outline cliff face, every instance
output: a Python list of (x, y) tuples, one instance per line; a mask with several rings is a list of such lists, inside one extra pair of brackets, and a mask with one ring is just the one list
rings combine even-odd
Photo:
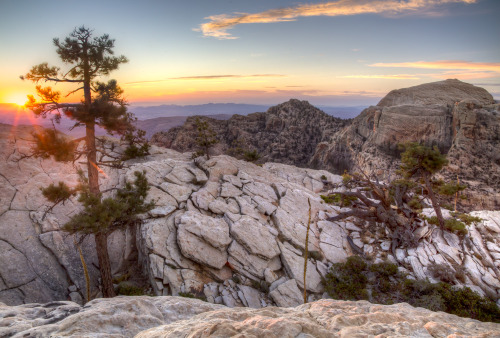
[[(225, 122), (206, 117), (199, 117), (200, 119), (208, 122), (211, 128), (215, 131), (220, 142), (212, 149), (215, 155), (227, 153), (238, 144), (248, 150), (257, 150), (261, 157), (260, 162), (274, 161), (299, 166), (306, 166), (315, 150), (318, 143), (326, 140), (349, 122), (330, 116), (306, 102), (293, 99), (282, 104), (272, 107), (265, 113), (255, 113), (247, 116), (235, 115)], [(155, 134), (151, 141), (154, 145), (162, 146), (183, 152), (196, 150), (195, 140), (196, 136), (195, 117), (190, 117), (183, 126), (171, 129), (169, 131)]]
[(312, 167), (326, 169), (337, 173), (360, 170), (375, 174), (380, 178), (386, 178), (395, 172), (399, 165), (399, 153), (396, 145), (406, 142), (421, 142), (429, 146), (436, 146), (447, 155), (451, 164), (440, 174), (447, 178), (458, 179), (470, 187), (467, 193), (467, 207), (474, 208), (499, 209), (500, 205), (500, 151), (500, 107), (486, 90), (457, 80), (447, 80), (398, 90), (392, 91), (375, 106), (367, 108), (348, 126), (317, 146), (316, 151), (310, 162)]

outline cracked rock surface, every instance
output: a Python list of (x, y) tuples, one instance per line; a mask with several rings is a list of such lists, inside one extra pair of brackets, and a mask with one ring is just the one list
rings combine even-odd
[[(302, 304), (302, 294), (305, 287), (310, 301), (324, 298), (321, 280), (334, 263), (344, 262), (349, 255), (360, 254), (377, 262), (388, 260), (396, 263), (413, 277), (434, 280), (431, 270), (433, 264), (443, 264), (454, 271), (459, 267), (464, 273), (462, 279), (453, 282), (458, 287), (467, 286), (481, 294), (498, 300), (500, 289), (500, 211), (478, 211), (473, 213), (484, 220), (469, 227), (469, 233), (464, 239), (447, 232), (443, 235), (424, 221), (415, 231), (420, 239), (417, 248), (397, 247), (392, 253), (385, 224), (362, 222), (353, 218), (331, 223), (327, 219), (343, 211), (339, 207), (324, 203), (320, 196), (344, 187), (331, 188), (342, 181), (341, 177), (322, 170), (303, 169), (283, 164), (269, 163), (259, 166), (222, 155), (207, 160), (203, 158), (191, 159), (191, 154), (153, 147), (151, 155), (141, 160), (129, 161), (123, 169), (104, 169), (105, 173), (100, 179), (103, 189), (114, 187), (134, 178), (134, 171), (144, 171), (152, 188), (147, 200), (156, 200), (156, 208), (144, 216), (139, 228), (113, 233), (108, 242), (113, 275), (120, 276), (130, 256), (136, 256), (156, 296), (190, 293), (212, 303), (235, 307), (263, 308), (272, 305), (292, 307)], [(82, 299), (85, 286), (80, 260), (72, 238), (59, 230), (64, 223), (79, 208), (75, 200), (57, 206), (43, 217), (48, 205), (37, 187), (63, 179), (76, 184), (74, 168), (50, 161), (30, 158), (17, 162), (13, 160), (29, 149), (30, 128), (2, 126), (0, 177), (9, 183), (2, 191), (0, 225), (0, 301), (9, 305), (28, 303), (42, 303), (57, 300)], [(90, 236), (81, 246), (90, 270), (93, 296), (98, 294), (98, 271), (93, 240)], [(304, 252), (310, 200), (311, 206), (311, 220), (308, 245), (307, 282), (304, 286)], [(432, 209), (425, 209), (426, 216), (432, 216)]]
[[(263, 309), (241, 308), (230, 308), (193, 299), (169, 296), (161, 297), (133, 296), (128, 298), (123, 296), (110, 299), (95, 299), (84, 307), (72, 302), (55, 302), (44, 304), (31, 304), (8, 307), (0, 303), (0, 337), (114, 337), (118, 338), (133, 337), (141, 338), (156, 337), (228, 337), (236, 336), (267, 337), (339, 337), (380, 336), (443, 337), (465, 336), (470, 337), (497, 337), (500, 330), (500, 324), (481, 322), (441, 312), (434, 312), (421, 308), (415, 308), (405, 303), (390, 305), (377, 305), (364, 301), (321, 300), (295, 307), (270, 307)], [(293, 282), (288, 280), (281, 289)]]

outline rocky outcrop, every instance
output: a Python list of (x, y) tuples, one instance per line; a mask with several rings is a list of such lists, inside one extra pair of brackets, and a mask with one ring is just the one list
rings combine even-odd
[[(198, 116), (200, 120), (208, 122), (210, 127), (217, 135), (219, 142), (212, 150), (213, 154), (227, 154), (238, 147), (248, 151), (257, 150), (261, 158), (259, 163), (272, 162), (278, 162), (300, 166), (307, 165), (318, 143), (326, 140), (348, 123), (348, 121), (333, 117), (314, 107), (307, 102), (294, 99), (282, 104), (272, 107), (265, 113), (256, 113), (245, 116), (234, 115), (227, 121), (218, 120), (208, 117)], [(195, 141), (197, 133), (195, 122), (195, 117), (189, 117), (183, 126), (174, 128), (154, 135), (151, 140), (153, 144), (173, 149), (182, 152), (197, 150)]]
[[(108, 243), (115, 277), (123, 277), (134, 256), (150, 282), (154, 295), (175, 295), (187, 293), (204, 298), (209, 302), (234, 307), (297, 306), (303, 301), (302, 295), (305, 287), (310, 301), (325, 297), (321, 280), (334, 263), (343, 262), (349, 255), (360, 254), (376, 262), (388, 260), (396, 263), (412, 277), (433, 279), (432, 266), (443, 263), (448, 269), (463, 271), (463, 276), (454, 282), (458, 287), (469, 286), (478, 292), (496, 300), (499, 296), (500, 240), (500, 212), (477, 212), (483, 221), (471, 226), (468, 235), (462, 238), (447, 232), (440, 236), (433, 225), (422, 222), (415, 232), (420, 244), (415, 248), (400, 247), (390, 250), (390, 233), (384, 223), (365, 222), (352, 218), (336, 222), (327, 221), (345, 209), (324, 203), (319, 195), (343, 189), (341, 177), (323, 170), (303, 169), (283, 164), (269, 163), (260, 166), (223, 155), (206, 160), (202, 157), (192, 160), (191, 155), (153, 147), (151, 155), (141, 160), (129, 161), (123, 169), (104, 169), (101, 181), (104, 190), (133, 179), (135, 171), (144, 171), (151, 186), (147, 199), (155, 201), (156, 207), (143, 217), (143, 223), (136, 229), (114, 234)], [(73, 239), (60, 231), (61, 225), (79, 208), (75, 201), (56, 206), (42, 218), (48, 206), (38, 187), (63, 178), (76, 184), (73, 167), (65, 167), (48, 160), (29, 158), (14, 162), (29, 146), (29, 134), (18, 131), (12, 133), (3, 144), (5, 164), (1, 171), (8, 184), (3, 192), (0, 220), (0, 300), (8, 305), (66, 299), (83, 300), (85, 287), (81, 265)], [(97, 262), (92, 237), (81, 245), (91, 273), (93, 298), (99, 295)], [(304, 285), (304, 254), (309, 211), (308, 199), (311, 204), (311, 220), (308, 241), (309, 258), (307, 262), (306, 285)]]
[(385, 179), (394, 174), (399, 165), (399, 157), (398, 144), (410, 141), (423, 143), (429, 146), (437, 146), (443, 153), (447, 154), (450, 164), (441, 174), (446, 178), (459, 179), (468, 186), (464, 206), (474, 210), (483, 209), (495, 210), (500, 208), (500, 161), (498, 149), (500, 149), (500, 107), (486, 90), (457, 80), (446, 80), (392, 91), (375, 106), (369, 107), (353, 120), (352, 124), (336, 134), (328, 140), (319, 144), (310, 163), (312, 167), (325, 169), (338, 173), (360, 170), (377, 175), (381, 179)]
[[(236, 148), (247, 150), (256, 150), (262, 156), (258, 163), (275, 162), (326, 170), (339, 175), (346, 171), (360, 171), (377, 175), (379, 179), (393, 178), (399, 166), (400, 151), (397, 144), (411, 141), (438, 147), (442, 153), (447, 154), (450, 164), (441, 174), (442, 178), (459, 180), (468, 186), (462, 206), (468, 210), (499, 209), (500, 205), (500, 106), (486, 90), (458, 80), (447, 80), (390, 91), (376, 106), (369, 107), (353, 120), (340, 120), (327, 115), (304, 101), (292, 100), (271, 108), (265, 113), (257, 113), (246, 116), (235, 115), (225, 122), (203, 117), (198, 118), (208, 122), (221, 142), (212, 149), (213, 154), (232, 154)], [(154, 144), (184, 152), (196, 150), (196, 136), (195, 117), (190, 117), (184, 125), (154, 135), (152, 140)]]
[[(0, 287), (0, 301), (9, 304), (18, 304), (34, 302), (45, 302), (70, 299), (81, 302), (85, 283), (83, 270), (74, 238), (61, 231), (61, 227), (78, 208), (78, 202), (74, 199), (56, 207), (49, 213), (44, 213), (51, 205), (42, 195), (40, 188), (62, 179), (71, 186), (78, 184), (78, 178), (74, 167), (70, 164), (57, 163), (48, 159), (22, 158), (30, 152), (33, 127), (23, 126), (14, 127), (9, 125), (0, 124)], [(117, 273), (126, 269), (128, 260), (137, 253), (135, 249), (135, 229), (114, 233), (108, 240), (111, 256), (113, 273)], [(98, 265), (93, 237), (89, 236), (82, 242), (81, 247), (90, 273), (94, 298), (98, 292), (97, 280), (99, 276)], [(111, 178), (103, 183), (115, 186), (119, 182)]]
[(350, 301), (322, 300), (296, 307), (282, 308), (273, 307), (264, 309), (229, 308), (192, 299), (176, 297), (141, 297), (122, 297), (94, 300), (84, 307), (72, 302), (56, 302), (45, 304), (33, 304), (10, 307), (0, 304), (0, 337), (83, 337), (110, 336), (119, 338), (132, 337), (142, 338), (153, 337), (220, 337), (241, 336), (264, 337), (318, 337), (389, 336), (448, 337), (452, 336), (497, 337), (500, 330), (500, 324), (481, 322), (441, 312), (434, 312), (421, 308), (415, 308), (405, 303), (390, 305), (377, 305), (364, 301), (354, 302)]

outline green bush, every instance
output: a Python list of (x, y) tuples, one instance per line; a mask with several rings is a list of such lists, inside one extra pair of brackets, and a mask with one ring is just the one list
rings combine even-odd
[(355, 196), (344, 196), (339, 193), (338, 193), (326, 196), (324, 195), (320, 195), (320, 196), (325, 203), (329, 204), (333, 204), (342, 207), (347, 207), (351, 206), (354, 201), (358, 200), (359, 199)]
[(260, 159), (260, 156), (256, 149), (251, 151), (244, 151), (243, 155), (243, 159), (246, 161), (250, 162), (254, 162)]
[[(445, 220), (445, 229), (451, 232), (454, 232), (460, 235), (463, 235), (468, 233), (465, 223), (461, 221), (454, 218), (450, 218)], [(422, 217), (430, 224), (439, 225), (439, 222), (437, 216), (427, 217)], [(461, 214), (465, 216), (464, 218), (467, 222), (471, 222), (478, 218), (467, 215), (463, 214)], [(466, 223), (469, 224), (471, 223)]]
[[(442, 282), (434, 284), (426, 280), (416, 280), (410, 279), (398, 272), (397, 265), (387, 262), (376, 264), (368, 263), (358, 256), (350, 256), (345, 263), (337, 263), (333, 265), (323, 281), (327, 293), (334, 299), (351, 300), (368, 300), (373, 303), (384, 304), (392, 304), (402, 302), (406, 302), (413, 306), (426, 308), (435, 311), (443, 311), (463, 317), (468, 317), (483, 321), (500, 322), (500, 310), (495, 302), (479, 295), (468, 288), (459, 289), (448, 283)], [(449, 268), (448, 271), (444, 271), (446, 279), (450, 280), (457, 276), (458, 270), (453, 277)], [(435, 270), (440, 270), (438, 265)]]
[(206, 302), (207, 301), (205, 297), (203, 297), (197, 296), (192, 293), (188, 292), (180, 292), (179, 291), (178, 296), (186, 298), (189, 298), (198, 299)]
[(357, 300), (368, 299), (368, 294), (366, 288), (368, 279), (364, 273), (367, 265), (361, 257), (357, 256), (352, 256), (347, 259), (346, 263), (337, 263), (333, 265), (329, 273), (325, 277), (324, 285), (326, 291), (332, 298), (346, 300)]
[(472, 216), (464, 213), (453, 212), (449, 214), (458, 219), (467, 225), (469, 225), (469, 226), (473, 223), (478, 223), (484, 220), (479, 217)]
[(334, 202), (334, 200), (332, 195), (324, 196), (326, 195), (320, 195), (321, 199), (326, 203), (329, 204), (333, 204)]
[(464, 223), (458, 220), (454, 219), (446, 219), (445, 222), (445, 229), (446, 229), (452, 232), (455, 232), (462, 235), (467, 234), (467, 232), (468, 232)]
[(118, 284), (117, 290), (117, 294), (120, 295), (133, 296), (137, 296), (144, 295), (144, 290), (141, 288), (132, 284), (131, 283), (126, 281), (123, 281)]
[(408, 205), (411, 209), (416, 210), (422, 210), (423, 206), (420, 200), (417, 196), (413, 196), (411, 200), (408, 203)]

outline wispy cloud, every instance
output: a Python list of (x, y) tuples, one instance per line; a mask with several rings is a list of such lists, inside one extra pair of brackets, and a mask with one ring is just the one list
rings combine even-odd
[(246, 75), (229, 74), (225, 75), (202, 75), (194, 76), (176, 77), (165, 79), (153, 80), (137, 81), (124, 83), (127, 85), (135, 84), (150, 83), (155, 83), (168, 81), (175, 80), (211, 80), (216, 79), (239, 78), (262, 78), (281, 77), (285, 77), (288, 75), (278, 74), (256, 74)]
[(254, 74), (252, 75), (210, 75), (196, 76), (180, 77), (172, 78), (170, 79), (177, 80), (198, 80), (213, 79), (234, 78), (251, 78), (272, 77), (286, 77), (286, 75), (278, 74)]
[(243, 13), (223, 14), (206, 17), (209, 21), (200, 25), (195, 31), (201, 31), (204, 36), (209, 37), (214, 37), (220, 39), (237, 39), (227, 31), (240, 24), (286, 22), (293, 21), (300, 17), (325, 16), (343, 16), (365, 14), (375, 14), (390, 15), (425, 12), (439, 5), (454, 3), (475, 3), (479, 0), (339, 0), (312, 4), (303, 4), (292, 7), (273, 9), (258, 13)]
[(490, 62), (475, 62), (459, 60), (441, 60), (437, 61), (421, 61), (411, 62), (389, 63), (376, 63), (367, 65), (371, 67), (394, 68), (404, 68), (423, 69), (442, 70), (441, 72), (435, 73), (414, 74), (415, 78), (425, 77), (438, 78), (458, 78), (466, 80), (475, 79), (498, 77), (500, 76), (500, 63)]
[(496, 86), (500, 87), (500, 83), (474, 83), (474, 85), (479, 86)]
[(401, 79), (405, 80), (412, 79), (419, 79), (421, 78), (416, 75), (404, 74), (398, 74), (394, 75), (354, 75), (340, 76), (340, 78), (345, 78), (364, 79)]
[(368, 66), (375, 67), (387, 67), (408, 68), (431, 69), (449, 69), (458, 70), (481, 71), (490, 71), (500, 73), (500, 62), (474, 62), (458, 60), (442, 60), (438, 61), (420, 61), (412, 62), (390, 63), (375, 63)]

